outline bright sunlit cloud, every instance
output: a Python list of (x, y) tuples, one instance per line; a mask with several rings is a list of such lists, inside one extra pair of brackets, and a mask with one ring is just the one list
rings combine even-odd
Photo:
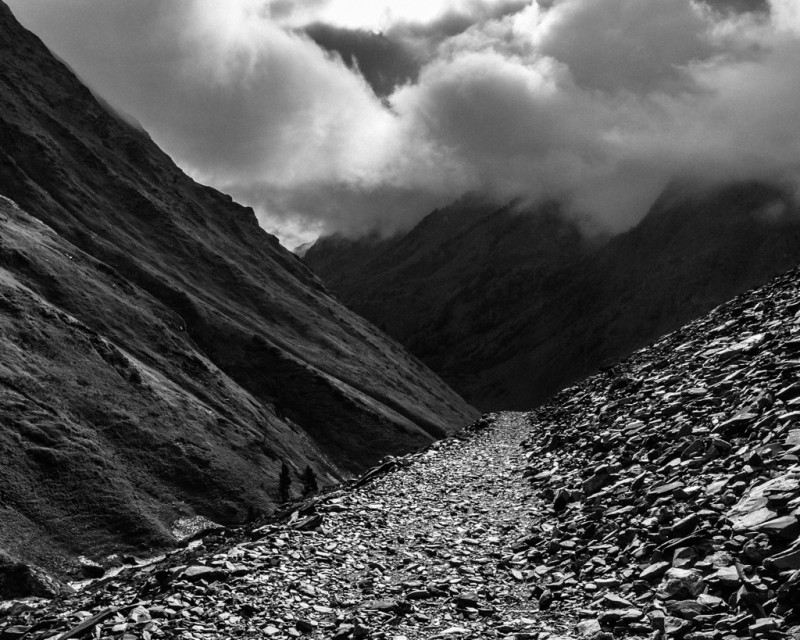
[(269, 3), (271, 14), (278, 22), (298, 27), (315, 22), (322, 22), (339, 27), (377, 31), (387, 31), (399, 23), (411, 23), (424, 24), (433, 22), (449, 14), (473, 15), (504, 3), (498, 0), (405, 0), (401, 2), (394, 0), (327, 0), (291, 2), (284, 0), (274, 0)]
[[(642, 217), (665, 186), (676, 178), (769, 180), (796, 187), (800, 182), (800, 64), (800, 10), (795, 0), (771, 0), (768, 12), (739, 13), (693, 0), (566, 0), (544, 3), (505, 0), (466, 0), (411, 2), (340, 0), (170, 0), (11, 0), (12, 10), (102, 95), (137, 118), (184, 169), (255, 208), (263, 225), (295, 243), (332, 230), (351, 234), (402, 229), (468, 191), (481, 191), (500, 199), (559, 199), (573, 212), (612, 232), (625, 229)], [(303, 29), (313, 24), (331, 43), (326, 51)], [(358, 71), (366, 68), (384, 90), (382, 99)]]

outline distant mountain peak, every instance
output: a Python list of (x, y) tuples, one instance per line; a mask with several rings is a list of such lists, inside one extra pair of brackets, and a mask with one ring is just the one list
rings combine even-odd
[(560, 389), (733, 296), (796, 264), (800, 258), (800, 219), (797, 205), (780, 187), (757, 182), (699, 184), (675, 180), (661, 195), (638, 226), (613, 238), (588, 236), (579, 222), (562, 215), (556, 203), (529, 210), (467, 199), (431, 213), (409, 232), (372, 248), (356, 243), (319, 241), (304, 257), (343, 301), (389, 332), (475, 404), (485, 409), (528, 409)]

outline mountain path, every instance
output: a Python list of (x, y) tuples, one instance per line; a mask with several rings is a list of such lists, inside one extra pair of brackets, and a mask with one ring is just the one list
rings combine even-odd
[(477, 423), (483, 427), (464, 437), (440, 441), (424, 452), (387, 461), (389, 471), (354, 489), (338, 490), (304, 504), (285, 524), (264, 526), (250, 533), (254, 539), (228, 545), (211, 535), (193, 544), (192, 548), (140, 573), (139, 580), (112, 580), (67, 599), (18, 612), (17, 623), (56, 622), (44, 634), (25, 637), (59, 638), (82, 625), (89, 625), (95, 638), (180, 638), (187, 640), (222, 637), (279, 638), (287, 637), (404, 639), (510, 637), (521, 639), (555, 637), (574, 629), (575, 619), (540, 610), (539, 597), (523, 574), (515, 569), (513, 543), (523, 537), (539, 502), (522, 474), (529, 463), (520, 444), (530, 429), (523, 413), (503, 413)]
[[(286, 629), (305, 631), (315, 637), (383, 637), (395, 639), (502, 636), (513, 633), (517, 638), (536, 637), (541, 630), (574, 626), (564, 619), (556, 626), (537, 619), (538, 601), (520, 578), (511, 573), (511, 566), (499, 566), (512, 555), (513, 541), (523, 535), (530, 517), (532, 493), (521, 474), (526, 464), (520, 442), (527, 432), (523, 414), (503, 414), (495, 425), (464, 440), (449, 439), (410, 459), (410, 463), (357, 489), (328, 499), (318, 510), (325, 515), (321, 530), (309, 533), (280, 527), (249, 548), (254, 554), (267, 555), (267, 563), (258, 567), (257, 601), (264, 614), (259, 631), (278, 638)], [(252, 554), (237, 546), (227, 555), (236, 563)], [(275, 567), (268, 566), (275, 552), (285, 560)], [(260, 625), (257, 614), (249, 621), (251, 629)]]
[(527, 424), (521, 414), (503, 414), (496, 426), (465, 441), (449, 440), (419, 456), (409, 467), (383, 477), (363, 489), (343, 497), (340, 504), (348, 510), (331, 516), (325, 525), (331, 542), (325, 547), (340, 554), (342, 562), (320, 576), (322, 588), (356, 603), (370, 593), (376, 598), (408, 598), (415, 610), (395, 620), (397, 627), (390, 635), (410, 638), (480, 633), (499, 628), (503, 632), (541, 631), (541, 622), (534, 620), (539, 607), (530, 590), (510, 573), (512, 567), (499, 568), (501, 561), (511, 555), (512, 542), (524, 534), (530, 517), (532, 493), (520, 474), (526, 465), (520, 444)]

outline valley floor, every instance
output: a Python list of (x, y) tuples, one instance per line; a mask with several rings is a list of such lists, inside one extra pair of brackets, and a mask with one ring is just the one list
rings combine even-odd
[(264, 527), (253, 534), (256, 539), (213, 550), (197, 547), (141, 579), (89, 590), (71, 600), (27, 611), (19, 604), (16, 617), (22, 631), (35, 622), (50, 619), (52, 626), (25, 638), (48, 637), (73, 629), (99, 612), (108, 611), (109, 616), (93, 625), (94, 636), (209, 638), (213, 637), (280, 638), (285, 636), (407, 638), (512, 636), (538, 638), (540, 633), (569, 634), (576, 621), (559, 613), (557, 603), (548, 613), (540, 612), (539, 595), (515, 567), (513, 545), (528, 534), (529, 515), (537, 511), (529, 482), (522, 476), (526, 463), (520, 443), (529, 428), (522, 414), (508, 414), (465, 439), (448, 439), (425, 452), (399, 460), (398, 470), (381, 476), (352, 491), (331, 493), (288, 524)]
[(503, 413), (485, 417), (455, 436), (371, 470), (353, 485), (297, 504), (289, 517), (255, 529), (211, 533), (159, 563), (96, 582), (77, 595), (52, 601), (30, 600), (0, 604), (0, 640), (63, 640), (83, 636), (128, 640), (293, 637), (396, 640), (491, 638), (528, 639), (643, 637), (681, 640), (800, 639), (800, 268), (735, 299), (635, 354), (629, 359), (564, 391), (531, 413)]

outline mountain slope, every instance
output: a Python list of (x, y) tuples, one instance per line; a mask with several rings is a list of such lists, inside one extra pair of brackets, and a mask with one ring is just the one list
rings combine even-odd
[(97, 582), (73, 598), (34, 607), (8, 604), (7, 632), (38, 640), (76, 631), (117, 638), (144, 631), (155, 637), (175, 637), (187, 632), (215, 637), (330, 638), (406, 637), (410, 640), (461, 638), (552, 639), (673, 638), (677, 640), (794, 639), (800, 637), (800, 343), (800, 270), (796, 269), (717, 308), (612, 367), (560, 393), (534, 412), (487, 415), (458, 435), (374, 469), (352, 485), (297, 505), (291, 516), (267, 525), (203, 537), (202, 545), (114, 580)]
[(122, 543), (144, 550), (174, 539), (169, 530), (173, 519), (198, 513), (224, 521), (238, 520), (271, 507), (282, 459), (288, 463), (296, 481), (307, 464), (326, 482), (363, 469), (388, 453), (405, 453), (449, 432), (474, 417), (474, 410), (402, 348), (330, 297), (316, 276), (259, 227), (253, 212), (220, 193), (191, 181), (144, 133), (108, 111), (0, 2), (0, 193), (3, 197), (0, 238), (3, 344), (0, 415), (4, 441), (0, 474), (4, 474), (0, 547), (52, 566), (63, 553), (74, 555), (91, 547), (96, 555)]
[(469, 199), (431, 214), (406, 235), (390, 239), (350, 241), (342, 238), (321, 239), (303, 257), (348, 305), (388, 331), (471, 401), (482, 408), (526, 409), (550, 396), (553, 392), (617, 359), (727, 299), (796, 264), (800, 258), (800, 222), (796, 205), (778, 189), (755, 183), (705, 189), (672, 186), (641, 223), (628, 232), (610, 239), (588, 239), (552, 205), (522, 212)]

